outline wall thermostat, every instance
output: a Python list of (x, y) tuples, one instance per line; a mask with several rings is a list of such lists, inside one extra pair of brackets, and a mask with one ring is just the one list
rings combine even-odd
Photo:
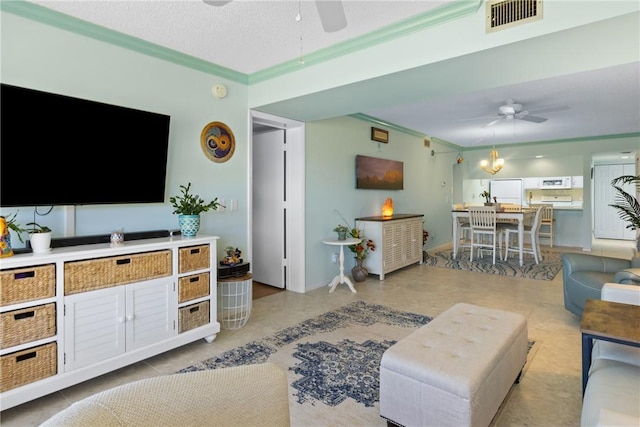
[(226, 97), (227, 93), (227, 89), (225, 85), (221, 84), (215, 84), (212, 89), (213, 95), (217, 98), (222, 98)]

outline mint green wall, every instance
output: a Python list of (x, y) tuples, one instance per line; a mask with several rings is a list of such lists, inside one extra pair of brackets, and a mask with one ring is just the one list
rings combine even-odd
[[(248, 90), (247, 86), (192, 67), (182, 66), (3, 12), (1, 16), (1, 74), (3, 82), (172, 115), (167, 197), (178, 192), (178, 185), (191, 181), (196, 191), (205, 198), (239, 199), (238, 212), (208, 213), (203, 216), (202, 232), (221, 236), (220, 246), (247, 246), (248, 108), (261, 102), (276, 101), (322, 88), (304, 86), (313, 80), (315, 86), (324, 79), (309, 79), (311, 69), (259, 83)], [(422, 138), (391, 130), (389, 144), (379, 144), (370, 140), (370, 123), (348, 116), (335, 118), (306, 122), (306, 281), (308, 289), (327, 283), (335, 274), (337, 267), (328, 259), (332, 249), (322, 244), (321, 239), (332, 236), (332, 229), (342, 220), (333, 210), (339, 210), (346, 219), (379, 214), (382, 201), (392, 196), (397, 213), (422, 213), (431, 236), (427, 249), (449, 242), (451, 225), (450, 209), (454, 170), (458, 180), (487, 177), (478, 167), (479, 160), (487, 156), (488, 149), (465, 151), (463, 165), (455, 165), (458, 151), (434, 141), (425, 149)], [(548, 175), (589, 175), (591, 153), (625, 149), (639, 150), (640, 140), (636, 137), (499, 148), (500, 155), (508, 160), (502, 177)], [(76, 213), (77, 234), (101, 234), (122, 228), (131, 231), (178, 227), (168, 203), (151, 205), (101, 206), (79, 207)], [(356, 153), (405, 161), (405, 191), (355, 190), (354, 166)], [(231, 127), (236, 136), (236, 150), (232, 159), (222, 164), (210, 162), (200, 150), (200, 132), (209, 121), (222, 121)], [(358, 73), (350, 72), (361, 66), (345, 58), (331, 75), (336, 82), (366, 78), (365, 74), (376, 75), (375, 67), (366, 67)], [(63, 236), (65, 213), (61, 208), (55, 208), (49, 216), (37, 221), (53, 227), (55, 236)], [(582, 228), (586, 240), (590, 234), (590, 183), (585, 179), (585, 211)], [(554, 155), (543, 168), (531, 160), (540, 148), (549, 148)], [(211, 95), (211, 85), (221, 82), (229, 87), (229, 97), (219, 100)], [(19, 221), (23, 224), (32, 220), (32, 208), (20, 209)], [(541, 25), (560, 25), (552, 19)], [(277, 90), (286, 85), (291, 92)], [(399, 69), (411, 64), (397, 63)], [(350, 78), (345, 80), (345, 70), (349, 71)], [(118, 173), (116, 168), (104, 173)], [(27, 155), (23, 160), (28, 171)], [(326, 70), (328, 64), (315, 70)], [(37, 117), (33, 125), (37, 132)], [(14, 211), (2, 209), (2, 214)]]
[[(331, 262), (330, 256), (337, 248), (322, 244), (322, 240), (336, 237), (333, 228), (343, 221), (337, 210), (352, 228), (357, 217), (380, 215), (382, 205), (388, 196), (393, 199), (394, 213), (413, 213), (424, 214), (425, 227), (433, 234), (429, 244), (434, 245), (450, 241), (450, 207), (452, 166), (457, 153), (447, 153), (431, 156), (431, 148), (438, 152), (448, 150), (436, 143), (429, 148), (424, 147), (423, 139), (390, 130), (388, 145), (370, 140), (371, 124), (348, 116), (306, 123), (306, 205), (306, 262), (307, 290), (326, 284), (337, 273), (337, 266)], [(357, 154), (400, 161), (404, 161), (404, 189), (393, 191), (355, 189), (355, 158)], [(351, 252), (345, 252), (346, 266), (349, 270), (354, 264)]]
[[(217, 197), (240, 200), (237, 212), (210, 212), (202, 215), (201, 233), (220, 235), (220, 248), (228, 244), (241, 247), (247, 244), (247, 86), (171, 63), (3, 12), (1, 32), (1, 68), (2, 82), (67, 95), (171, 115), (167, 189), (164, 204), (78, 207), (76, 211), (76, 235), (103, 234), (119, 228), (129, 231), (178, 228), (177, 219), (168, 203), (168, 196), (178, 193), (178, 186), (191, 181), (194, 191), (206, 199)], [(206, 158), (200, 147), (200, 132), (211, 121), (223, 121), (234, 131), (236, 142), (235, 155), (225, 163), (215, 163)], [(64, 235), (64, 208), (56, 207), (49, 216), (37, 218), (39, 223), (51, 226), (55, 238)], [(228, 86), (228, 97), (224, 99), (213, 98), (211, 88), (217, 82)], [(38, 128), (38, 118), (33, 116), (33, 129), (25, 130), (25, 137), (41, 137), (47, 130)], [(23, 225), (32, 220), (33, 208), (21, 208), (19, 222)], [(104, 170), (105, 174), (118, 173), (117, 158), (113, 158), (113, 169)], [(25, 153), (25, 158), (16, 160), (23, 163), (28, 174), (28, 157), (38, 153)], [(12, 240), (15, 247), (22, 246), (15, 235)], [(95, 156), (101, 155), (100, 147), (95, 147)], [(3, 209), (2, 213), (14, 212), (16, 209)], [(153, 141), (149, 141), (149, 150), (154, 150)], [(91, 135), (87, 135), (87, 144), (91, 144)], [(82, 185), (82, 177), (78, 176), (78, 185)]]

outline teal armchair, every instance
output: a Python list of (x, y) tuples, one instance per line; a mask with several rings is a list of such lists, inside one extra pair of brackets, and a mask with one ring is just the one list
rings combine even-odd
[(564, 305), (567, 310), (581, 318), (586, 299), (600, 299), (602, 286), (606, 283), (620, 283), (640, 286), (640, 254), (636, 253), (631, 260), (578, 253), (566, 253), (562, 255)]

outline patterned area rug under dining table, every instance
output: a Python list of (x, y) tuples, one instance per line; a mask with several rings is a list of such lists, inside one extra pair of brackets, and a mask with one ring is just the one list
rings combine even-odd
[(318, 426), (341, 425), (364, 426), (383, 426), (387, 423), (379, 416), (379, 368), (382, 355), (386, 349), (431, 320), (429, 316), (396, 310), (385, 306), (358, 301), (279, 331), (271, 335), (228, 351), (181, 370), (181, 372), (220, 368), (239, 365), (269, 362), (275, 363), (286, 371), (288, 379), (291, 420), (291, 426)]
[(519, 265), (518, 257), (509, 257), (505, 262), (496, 257), (496, 262), (494, 266), (490, 251), (484, 251), (484, 256), (480, 258), (475, 258), (474, 261), (469, 261), (469, 255), (468, 251), (458, 253), (457, 258), (453, 259), (453, 252), (450, 250), (441, 251), (434, 254), (428, 254), (424, 258), (424, 264), (430, 266), (499, 275), (549, 281), (554, 279), (557, 273), (561, 270), (562, 266), (561, 254), (556, 252), (542, 249), (542, 258), (537, 265), (534, 258), (528, 254), (523, 257), (523, 266)]

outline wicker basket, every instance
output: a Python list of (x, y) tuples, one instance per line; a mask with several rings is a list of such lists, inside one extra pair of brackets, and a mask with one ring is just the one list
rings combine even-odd
[(0, 314), (2, 329), (0, 336), (0, 348), (4, 349), (29, 342), (50, 337), (56, 335), (56, 306), (54, 302), (49, 304), (41, 305), (7, 312)]
[(210, 301), (202, 301), (204, 302), (183, 307), (179, 309), (179, 334), (195, 328), (208, 324), (210, 321)]
[(70, 295), (88, 291), (168, 276), (172, 275), (171, 258), (171, 250), (158, 251), (102, 258), (80, 261), (68, 262), (64, 264), (65, 282), (65, 295)]
[(51, 297), (55, 297), (55, 264), (44, 265), (15, 269), (2, 270), (0, 273), (0, 305), (4, 306), (8, 305)]
[(208, 244), (204, 245), (181, 248), (179, 250), (179, 273), (209, 268), (210, 266), (210, 248)]
[(57, 346), (55, 342), (44, 345), (5, 355), (0, 357), (0, 392), (4, 392), (11, 389), (55, 375), (57, 371)]
[(179, 278), (179, 283), (178, 290), (179, 298), (178, 302), (180, 303), (206, 296), (210, 294), (210, 277), (209, 273), (202, 273), (200, 274)]

